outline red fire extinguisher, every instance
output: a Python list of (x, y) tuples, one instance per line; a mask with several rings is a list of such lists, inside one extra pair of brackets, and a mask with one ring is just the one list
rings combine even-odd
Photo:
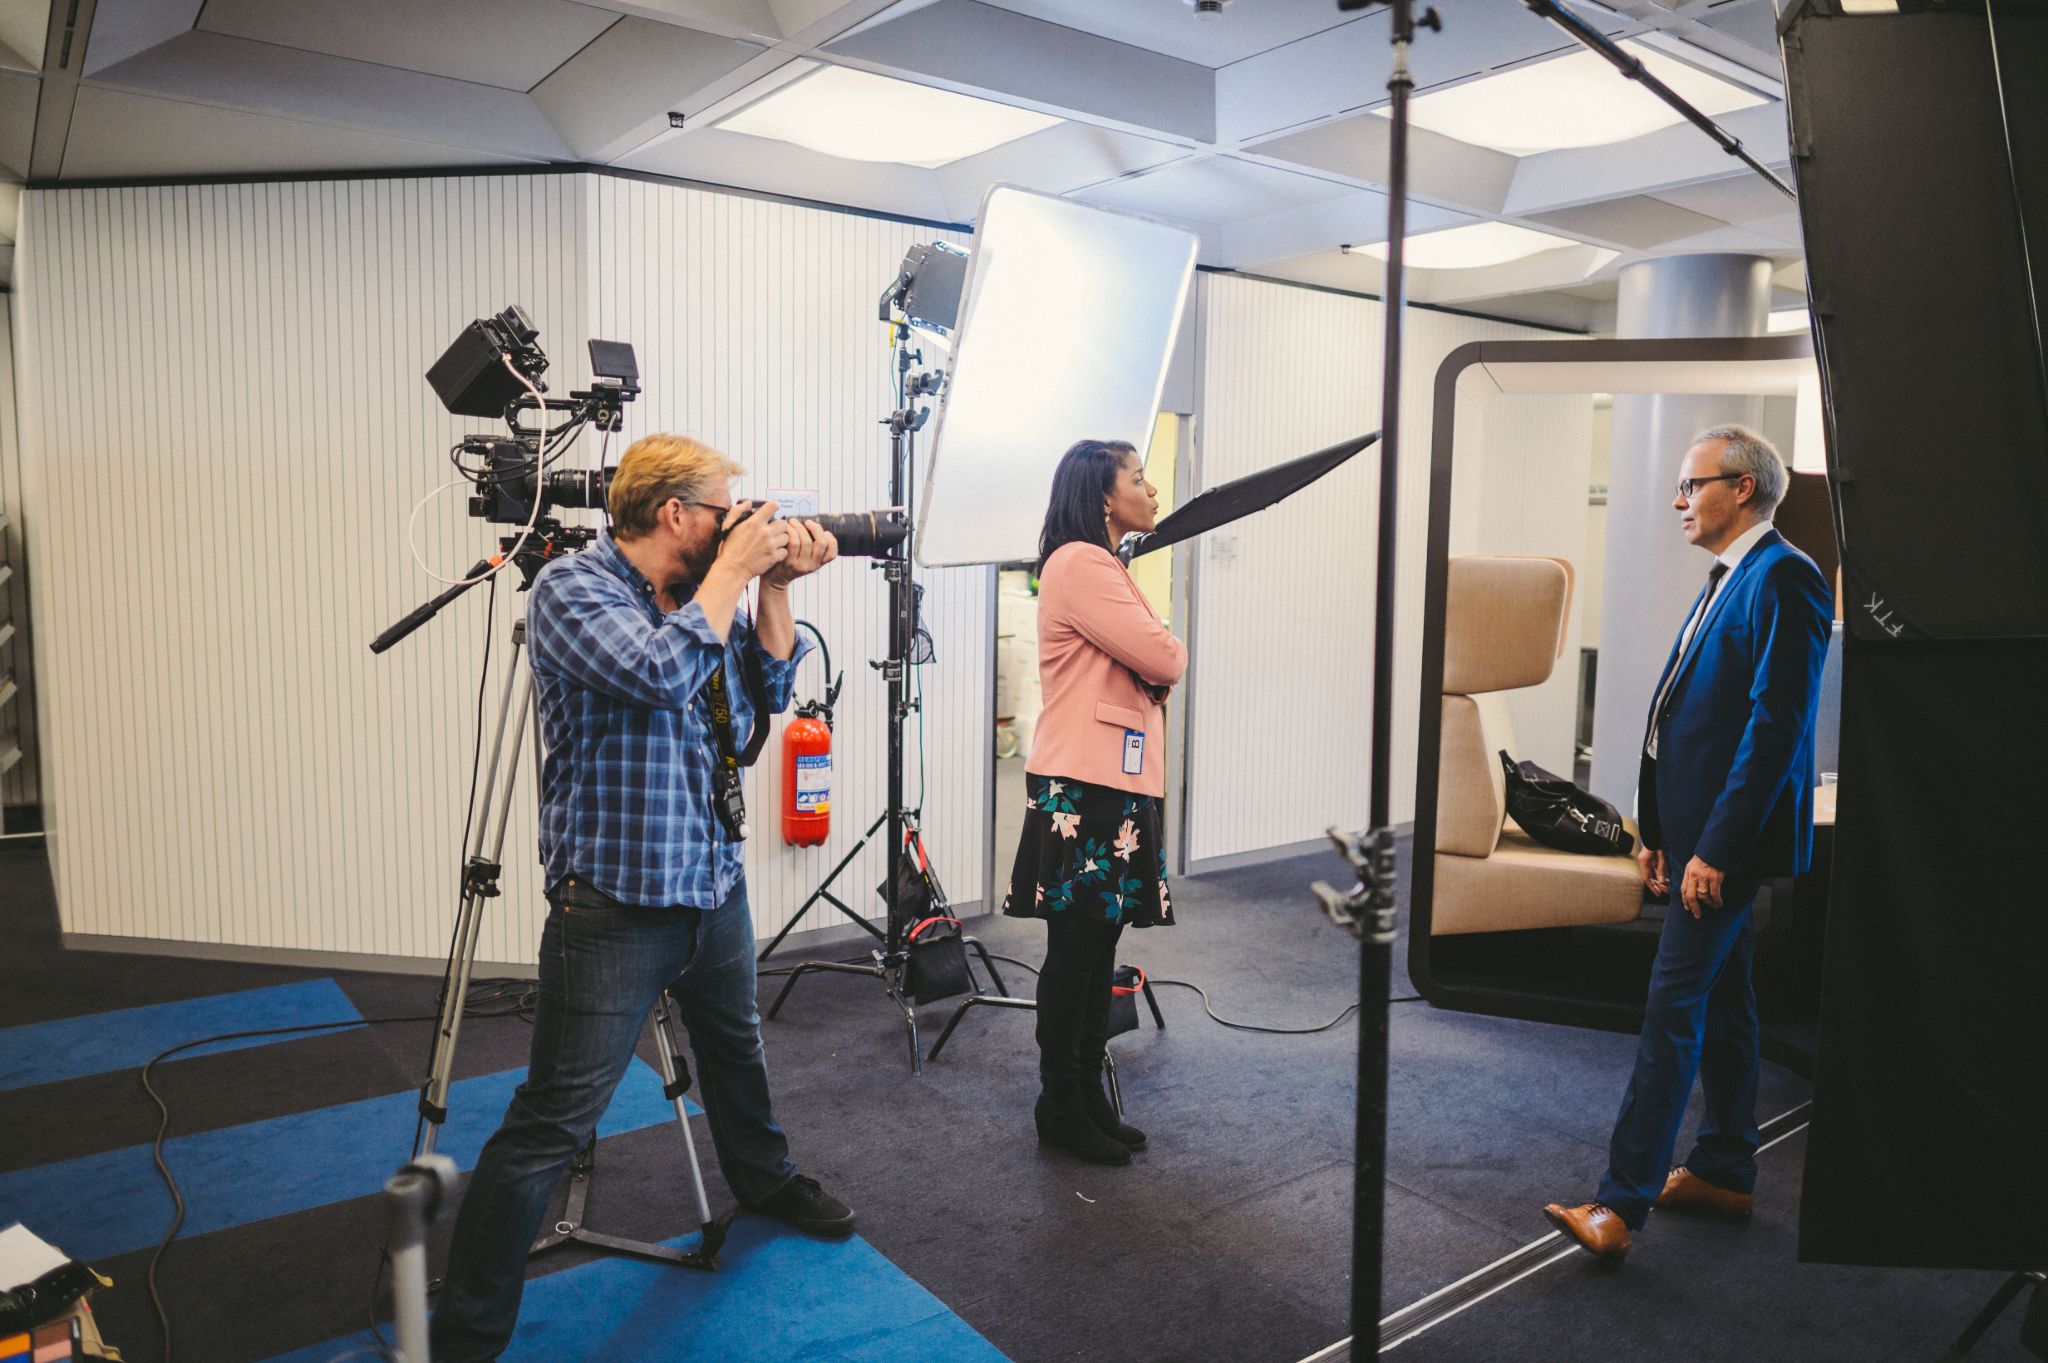
[(784, 843), (794, 846), (822, 845), (829, 835), (832, 776), (832, 708), (844, 677), (832, 677), (829, 653), (821, 633), (806, 621), (795, 622), (818, 639), (829, 685), (824, 699), (803, 701), (783, 731), (782, 794), (781, 826)]

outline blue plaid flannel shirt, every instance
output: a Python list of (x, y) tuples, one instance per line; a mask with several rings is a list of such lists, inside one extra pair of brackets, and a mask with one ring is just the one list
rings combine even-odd
[(540, 849), (549, 888), (572, 874), (615, 899), (636, 905), (717, 908), (744, 874), (742, 846), (730, 839), (713, 810), (714, 772), (718, 756), (706, 684), (723, 656), (736, 748), (744, 748), (755, 714), (741, 669), (754, 668), (771, 713), (787, 709), (796, 664), (807, 650), (802, 641), (789, 661), (774, 658), (756, 641), (751, 619), (739, 612), (723, 646), (694, 601), (666, 614), (657, 605), (654, 588), (605, 534), (590, 549), (547, 565), (535, 580), (527, 616), (528, 641), (546, 750), (541, 782)]

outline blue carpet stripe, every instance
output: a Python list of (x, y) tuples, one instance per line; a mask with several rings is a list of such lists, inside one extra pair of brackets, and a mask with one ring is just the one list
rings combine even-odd
[[(360, 1012), (332, 979), (317, 980), (132, 1008), (0, 1029), (0, 1091), (142, 1066), (153, 1056), (179, 1043), (224, 1033), (346, 1020), (360, 1023)], [(169, 1064), (189, 1057), (286, 1041), (292, 1037), (257, 1037), (194, 1048), (164, 1063)]]
[[(188, 1212), (181, 1239), (373, 1194), (410, 1155), (417, 1112), (417, 1094), (409, 1091), (168, 1140), (164, 1155), (183, 1192)], [(154, 1245), (170, 1225), (175, 1206), (153, 1163), (150, 1145), (136, 1146), (0, 1175), (0, 1226), (19, 1220), (75, 1258), (91, 1263)], [(500, 1120), (523, 1071), (515, 1070), (458, 1081), (451, 1089), (449, 1117), (437, 1148), (468, 1170)], [(636, 1058), (618, 1089), (598, 1133), (608, 1135), (644, 1128), (674, 1117), (655, 1071)], [(709, 1157), (709, 1140), (700, 1139), (703, 1156)]]
[[(501, 1363), (560, 1363), (564, 1360), (633, 1359), (641, 1363), (876, 1363), (1008, 1363), (1004, 1355), (939, 1300), (861, 1238), (820, 1242), (766, 1220), (740, 1218), (712, 1273), (613, 1257), (533, 1279), (526, 1287), (518, 1330)], [(325, 1363), (369, 1339), (367, 1333), (278, 1355), (267, 1363)], [(680, 1248), (695, 1245), (695, 1234), (667, 1242)]]

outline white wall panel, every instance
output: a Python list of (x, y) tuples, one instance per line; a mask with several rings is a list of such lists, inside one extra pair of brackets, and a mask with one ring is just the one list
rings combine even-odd
[[(407, 512), (448, 473), (444, 451), (477, 422), (446, 415), (421, 375), (468, 319), (520, 301), (542, 329), (557, 393), (585, 379), (587, 335), (635, 342), (647, 391), (611, 448), (653, 429), (684, 429), (723, 445), (754, 470), (753, 486), (817, 486), (829, 507), (881, 505), (886, 488), (887, 371), (873, 301), (917, 231), (849, 215), (591, 176), (529, 176), (31, 192), (20, 259), (26, 494), (30, 504), (52, 858), (67, 932), (256, 947), (426, 957), (444, 952), (452, 914), (487, 606), (480, 588), (381, 658), (367, 652), (369, 637), (436, 590), (403, 548)], [(978, 879), (987, 723), (985, 577), (937, 576), (926, 601), (941, 663), (928, 671), (932, 835), (949, 888), (970, 896)], [(798, 588), (799, 611), (826, 628), (845, 671), (834, 848), (880, 804), (882, 701), (865, 660), (881, 651), (883, 597), (879, 576), (852, 562)], [(480, 959), (530, 961), (542, 915), (528, 762), (505, 850), (505, 896), (490, 902)], [(829, 865), (830, 849), (793, 854), (775, 839), (773, 780), (754, 779), (756, 918), (772, 928)], [(459, 489), (429, 505), (420, 532), (430, 562), (454, 575), (494, 538), (465, 514)], [(877, 848), (840, 883), (849, 902), (868, 903), (883, 863)], [(494, 702), (515, 602), (502, 591), (491, 630)]]
[[(1188, 852), (1194, 862), (1315, 839), (1330, 824), (1361, 828), (1367, 817), (1378, 447), (1295, 498), (1210, 537), (1197, 550), (1190, 697)], [(1202, 277), (1200, 483), (1204, 488), (1379, 426), (1382, 311), (1375, 301), (1226, 274)], [(1392, 818), (1412, 820), (1415, 733), (1433, 388), (1438, 365), (1454, 348), (1472, 340), (1539, 337), (1533, 329), (1417, 309), (1408, 314), (1403, 378), (1394, 728), (1390, 758)], [(1452, 551), (1528, 553), (1550, 540), (1525, 531), (1539, 511), (1515, 505), (1517, 483), (1475, 476), (1502, 440), (1523, 447), (1526, 464), (1578, 461), (1578, 535), (1583, 536), (1584, 446), (1553, 413), (1531, 426), (1508, 412), (1459, 439), (1474, 500), (1458, 498)], [(1537, 734), (1552, 731), (1548, 710), (1531, 705), (1528, 721)]]

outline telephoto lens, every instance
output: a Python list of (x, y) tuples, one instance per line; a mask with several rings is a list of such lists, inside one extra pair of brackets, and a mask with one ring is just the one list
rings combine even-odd
[(795, 518), (805, 521), (833, 534), (842, 555), (865, 557), (888, 557), (908, 535), (909, 526), (903, 511), (891, 510), (845, 513), (823, 513)]

